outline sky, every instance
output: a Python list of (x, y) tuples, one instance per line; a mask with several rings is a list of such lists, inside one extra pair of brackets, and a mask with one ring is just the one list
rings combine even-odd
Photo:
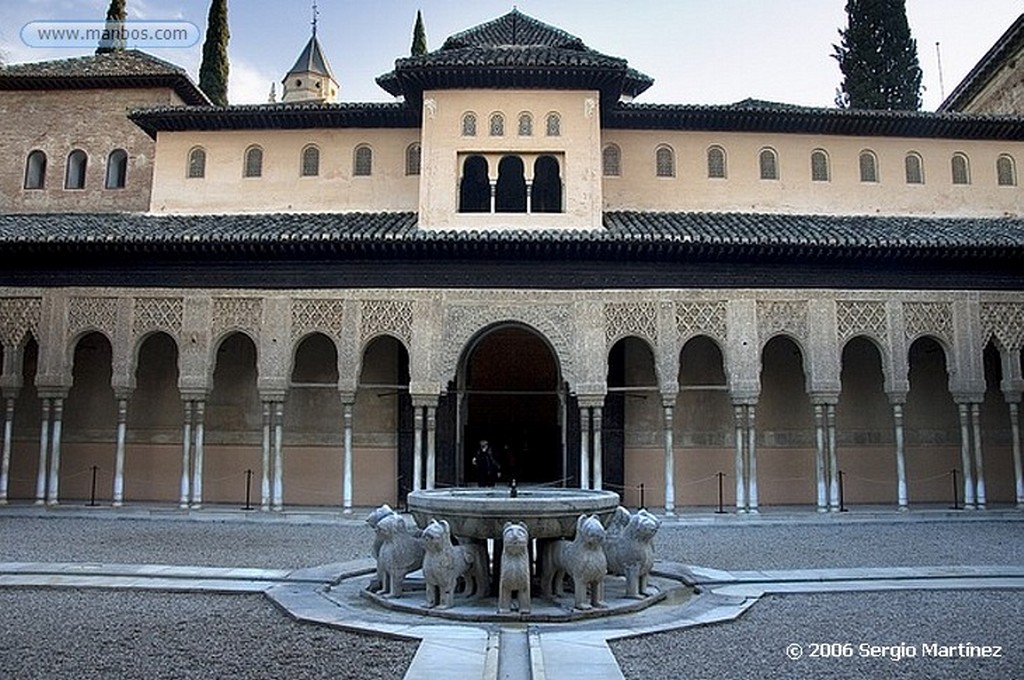
[[(811, 106), (832, 107), (841, 76), (831, 46), (839, 41), (838, 30), (846, 25), (845, 0), (514, 0), (319, 0), (318, 35), (341, 87), (341, 101), (388, 101), (391, 97), (376, 85), (374, 78), (393, 69), (394, 59), (408, 55), (417, 9), (423, 12), (429, 50), (438, 49), (447, 36), (505, 14), (513, 8), (579, 37), (592, 49), (629, 60), (629, 65), (655, 78), (654, 86), (637, 100), (646, 103), (715, 104), (753, 98)], [(1024, 0), (907, 0), (907, 13), (924, 76), (923, 109), (934, 110), (1003, 33), (1024, 10)], [(311, 0), (229, 0), (230, 56), (229, 100), (233, 104), (266, 102), (273, 82), (279, 84), (310, 36)], [(30, 47), (21, 42), (20, 30), (29, 21), (102, 19), (110, 0), (0, 0), (0, 49), (9, 63), (79, 56), (92, 50)], [(127, 0), (128, 19), (191, 21), (205, 31), (209, 0)], [(146, 50), (183, 67), (196, 79), (201, 57), (201, 43), (189, 48)], [(940, 82), (936, 44), (941, 52), (942, 78)]]

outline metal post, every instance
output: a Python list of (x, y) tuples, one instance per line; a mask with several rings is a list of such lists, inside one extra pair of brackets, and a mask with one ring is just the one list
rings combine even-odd
[(254, 509), (251, 504), (251, 485), (253, 473), (252, 469), (245, 469), (245, 505), (243, 510), (250, 511)]
[(91, 489), (89, 507), (96, 507), (96, 491), (98, 467), (96, 464), (90, 467), (92, 472), (91, 485)]
[(957, 471), (955, 468), (951, 470), (952, 479), (953, 501), (953, 510), (960, 510), (957, 491), (958, 491), (957, 475)]
[(839, 470), (837, 474), (838, 480), (838, 492), (839, 512), (846, 512), (844, 500), (844, 471)]
[(640, 502), (640, 509), (646, 509), (645, 498), (645, 487), (644, 483), (639, 484)]
[(724, 514), (724, 473), (720, 471), (717, 473), (718, 481), (718, 509), (715, 514)]

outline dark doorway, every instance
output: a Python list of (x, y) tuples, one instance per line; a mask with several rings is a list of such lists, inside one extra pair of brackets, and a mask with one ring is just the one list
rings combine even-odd
[(471, 156), (463, 163), (463, 173), (460, 182), (459, 212), (490, 212), (490, 183), (488, 175), (488, 162), (483, 156)]
[(526, 185), (523, 162), (519, 157), (511, 156), (505, 156), (499, 163), (498, 169), (499, 173), (496, 187), (495, 212), (526, 212)]
[(558, 162), (554, 157), (546, 155), (538, 158), (534, 165), (534, 177), (531, 195), (531, 212), (536, 213), (557, 213), (562, 212), (562, 188)]

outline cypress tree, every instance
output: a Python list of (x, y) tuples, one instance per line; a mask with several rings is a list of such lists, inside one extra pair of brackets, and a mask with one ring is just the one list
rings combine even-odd
[(424, 25), (422, 19), (421, 13), (418, 9), (414, 30), (413, 39), (411, 47), (411, 56), (421, 56), (428, 52), (426, 35)]
[(838, 62), (844, 77), (836, 94), (836, 104), (841, 108), (885, 110), (918, 110), (921, 106), (921, 88), (922, 72), (918, 62), (916, 42), (911, 36), (905, 8), (905, 0), (847, 0), (848, 27), (844, 30), (840, 29), (841, 43), (834, 46), (833, 56)]
[(106, 33), (119, 31), (124, 28), (124, 23), (126, 20), (126, 15), (125, 0), (111, 0), (106, 15), (106, 21), (104, 29), (104, 35), (101, 40), (95, 54), (111, 53), (117, 51), (123, 51), (125, 48), (125, 41), (121, 35), (109, 35)]
[(203, 47), (203, 56), (199, 73), (199, 87), (215, 105), (228, 106), (228, 78), (229, 72), (228, 49), (229, 33), (227, 13), (227, 0), (212, 0), (209, 12), (206, 36)]

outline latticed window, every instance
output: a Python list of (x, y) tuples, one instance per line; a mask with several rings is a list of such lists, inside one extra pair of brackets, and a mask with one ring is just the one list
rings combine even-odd
[(505, 135), (505, 123), (503, 115), (499, 113), (496, 113), (491, 115), (489, 123), (489, 135), (498, 137)]
[(828, 155), (824, 150), (814, 150), (811, 155), (811, 177), (812, 181), (821, 182), (830, 182), (830, 167)]
[(45, 179), (47, 160), (46, 154), (40, 150), (34, 150), (27, 156), (24, 183), (24, 189), (43, 189), (45, 186)]
[(952, 180), (953, 184), (964, 185), (970, 184), (969, 165), (967, 156), (961, 153), (953, 154), (951, 161), (951, 166)]
[(320, 156), (320, 152), (317, 146), (313, 145), (309, 145), (304, 148), (302, 152), (301, 163), (301, 176), (306, 177), (315, 176), (319, 176)]
[(406, 148), (406, 175), (419, 175), (421, 172), (421, 145), (418, 143), (413, 143)]
[(533, 125), (532, 116), (528, 113), (523, 113), (519, 115), (518, 124), (518, 136), (533, 136)]
[(195, 147), (189, 151), (188, 159), (187, 178), (205, 178), (206, 153), (204, 149), (200, 147)]
[(462, 119), (462, 130), (461, 134), (464, 136), (473, 137), (477, 135), (477, 119), (475, 113), (465, 113)]
[(777, 180), (779, 176), (777, 157), (775, 151), (769, 148), (765, 148), (760, 151), (759, 156), (759, 162), (760, 178), (763, 180)]
[(656, 151), (656, 175), (659, 177), (674, 177), (675, 173), (674, 154), (672, 149), (667, 146), (659, 146)]
[(726, 178), (726, 160), (724, 150), (718, 146), (711, 146), (707, 152), (707, 173), (709, 178)]
[(353, 173), (356, 176), (370, 176), (372, 173), (372, 150), (369, 146), (361, 145), (354, 150)]
[(873, 183), (878, 181), (877, 166), (876, 156), (871, 151), (862, 151), (859, 157), (860, 181), (865, 182)]
[(997, 181), (999, 186), (1016, 186), (1017, 182), (1016, 177), (1014, 159), (1008, 155), (1002, 155), (997, 158), (996, 164), (997, 176)]
[(607, 144), (602, 151), (602, 167), (604, 176), (621, 176), (621, 149), (615, 144)]
[(546, 135), (554, 137), (560, 136), (561, 131), (560, 118), (557, 113), (548, 113), (546, 120)]
[(72, 151), (68, 156), (65, 181), (65, 189), (84, 189), (87, 164), (87, 157), (84, 151), (77, 149)]
[(917, 153), (908, 153), (905, 158), (905, 175), (907, 184), (923, 184), (924, 182), (922, 159)]
[(251, 146), (246, 150), (244, 160), (244, 177), (251, 178), (262, 177), (263, 152), (261, 148), (257, 146)]
[(116, 149), (108, 155), (106, 173), (105, 189), (123, 189), (126, 185), (128, 156), (126, 151), (122, 149)]

